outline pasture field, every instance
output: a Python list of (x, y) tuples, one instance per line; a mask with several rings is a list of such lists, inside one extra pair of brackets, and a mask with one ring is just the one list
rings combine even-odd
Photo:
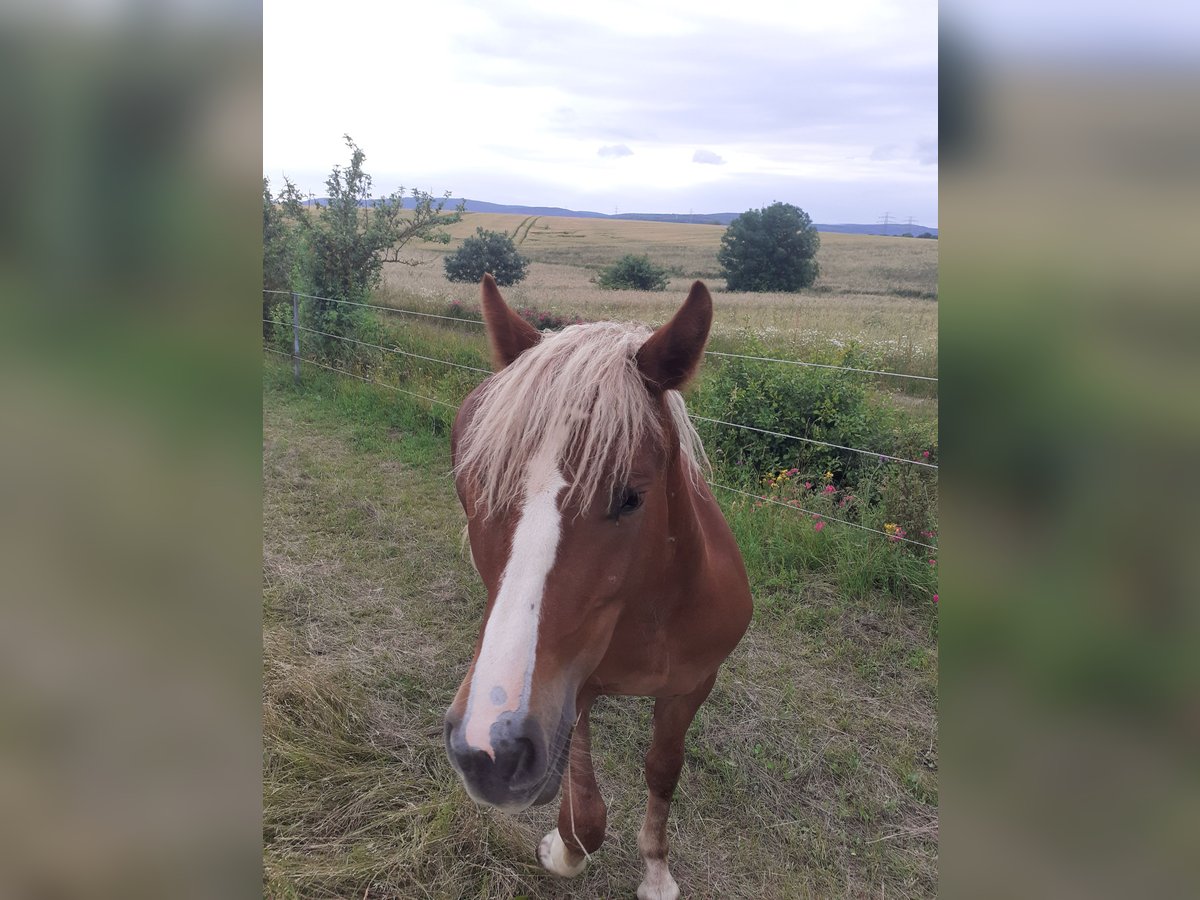
[[(798, 294), (725, 292), (716, 258), (723, 228), (704, 225), (471, 213), (449, 229), (453, 239), (449, 245), (415, 245), (402, 255), (410, 264), (387, 264), (379, 299), (386, 304), (437, 312), (453, 301), (477, 307), (478, 285), (450, 283), (445, 279), (441, 260), (479, 227), (514, 234), (519, 251), (533, 261), (527, 279), (503, 291), (510, 303), (588, 319), (632, 320), (659, 325), (674, 312), (693, 279), (702, 277), (714, 292), (715, 312), (712, 349), (754, 347), (801, 358), (823, 359), (848, 347), (858, 347), (879, 369), (937, 376), (937, 240), (823, 233), (817, 258), (822, 272), (814, 287)], [(603, 291), (592, 282), (598, 270), (627, 253), (645, 254), (674, 274), (666, 292)]]
[[(394, 352), (302, 334), (303, 353), (380, 384), (368, 384), (306, 364), (296, 387), (286, 358), (264, 353), (264, 895), (271, 898), (547, 898), (632, 896), (643, 875), (635, 840), (646, 802), (641, 758), (648, 746), (651, 700), (602, 698), (593, 710), (593, 744), (599, 784), (609, 807), (608, 839), (583, 877), (563, 883), (537, 865), (533, 850), (557, 815), (557, 803), (512, 817), (475, 807), (456, 780), (442, 749), (442, 718), (473, 651), (486, 597), (459, 540), (464, 521), (449, 473), (449, 411), (383, 388), (390, 384), (456, 406), (487, 368), (486, 341), (478, 321), (447, 321), (365, 311), (356, 337)], [(818, 529), (807, 514), (715, 490), (743, 551), (756, 604), (755, 618), (688, 734), (686, 761), (669, 826), (671, 867), (685, 897), (729, 898), (931, 897), (937, 894), (937, 567), (919, 551), (840, 524)], [(467, 214), (448, 246), (416, 248), (387, 268), (375, 304), (471, 319), (478, 307), (478, 286), (446, 282), (440, 259), (478, 226), (507, 231), (533, 261), (527, 281), (503, 291), (511, 304), (562, 316), (662, 323), (676, 310), (693, 278), (704, 277), (715, 293), (713, 349), (937, 376), (937, 241), (823, 234), (818, 285), (797, 295), (727, 293), (715, 270), (721, 229), (713, 226)], [(868, 449), (937, 460), (936, 384), (828, 373), (709, 356), (688, 400), (694, 411), (715, 411), (739, 371), (800, 381), (820, 372), (829, 403), (865, 390), (865, 403), (841, 407)], [(863, 496), (862, 523), (907, 522), (913, 537), (937, 532), (937, 472), (857, 457), (836, 463), (837, 497)], [(812, 448), (800, 446), (794, 463), (805, 473), (789, 481), (728, 455), (714, 459), (714, 479), (786, 499), (806, 477), (819, 483), (803, 501), (826, 500)], [(591, 282), (598, 268), (629, 252), (646, 253), (675, 273), (667, 292), (602, 291)], [(752, 383), (747, 414), (762, 428), (780, 427), (758, 405), (764, 387)], [(277, 348), (291, 350), (291, 326), (277, 330)], [(713, 448), (721, 426), (704, 423), (700, 433)], [(808, 408), (790, 400), (770, 415)]]
[[(594, 751), (600, 787), (609, 805), (609, 838), (583, 877), (564, 883), (544, 873), (533, 857), (537, 841), (554, 823), (556, 804), (511, 817), (476, 807), (459, 786), (442, 750), (441, 719), (470, 657), (486, 598), (459, 541), (464, 522), (449, 475), (447, 414), (371, 385), (306, 366), (302, 386), (293, 387), (288, 361), (269, 355), (264, 368), (264, 895), (271, 898), (544, 898), (632, 896), (643, 872), (635, 841), (646, 801), (641, 760), (648, 745), (650, 700), (601, 699), (593, 712)], [(805, 516), (721, 497), (746, 557), (756, 602), (755, 618), (689, 733), (684, 770), (670, 820), (671, 867), (686, 897), (731, 898), (930, 897), (937, 893), (936, 607), (891, 590), (899, 547), (848, 529), (815, 533)]]

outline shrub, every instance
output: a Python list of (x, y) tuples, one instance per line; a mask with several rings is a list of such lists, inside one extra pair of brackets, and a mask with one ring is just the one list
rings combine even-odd
[(647, 255), (627, 254), (619, 260), (601, 271), (598, 278), (599, 287), (606, 289), (628, 289), (650, 291), (665, 291), (669, 278), (668, 270), (653, 263)]
[(523, 280), (527, 273), (528, 261), (518, 253), (511, 238), (504, 233), (477, 228), (476, 235), (465, 239), (461, 247), (445, 258), (444, 265), (447, 279), (453, 282), (479, 282), (485, 273), (491, 273), (499, 286), (508, 286)]
[[(284, 210), (276, 202), (271, 192), (269, 180), (263, 177), (263, 286), (262, 319), (274, 320), (273, 308), (286, 301), (290, 305), (290, 299), (269, 291), (291, 291), (294, 273), (298, 258), (298, 242), (295, 230), (289, 227)], [(272, 338), (272, 325), (263, 321), (263, 337)]]
[[(303, 311), (304, 325), (336, 337), (327, 339), (310, 333), (309, 338), (325, 352), (338, 354), (336, 338), (355, 335), (368, 325), (361, 309), (350, 304), (366, 302), (370, 291), (380, 283), (383, 264), (413, 239), (445, 243), (450, 237), (440, 227), (460, 220), (461, 207), (450, 213), (443, 213), (445, 198), (436, 201), (428, 192), (411, 191), (415, 208), (405, 211), (403, 188), (386, 197), (372, 198), (373, 182), (363, 167), (366, 155), (347, 134), (344, 139), (351, 156), (347, 167), (334, 166), (325, 184), (329, 193), (326, 203), (319, 204), (315, 216), (304, 204), (303, 197), (292, 182), (284, 178), (284, 189), (276, 199), (298, 240), (298, 289), (319, 299), (307, 298)], [(264, 238), (268, 230), (269, 186), (264, 178)]]
[[(868, 393), (862, 377), (854, 373), (822, 369), (808, 369), (744, 360), (729, 359), (709, 368), (691, 404), (696, 414), (761, 429), (851, 447), (866, 448), (873, 432), (884, 430), (883, 416), (868, 402)], [(813, 480), (830, 471), (839, 483), (853, 482), (866, 458), (862, 454), (797, 441), (775, 435), (701, 422), (702, 436), (715, 465), (730, 466), (734, 473), (758, 473), (798, 467), (802, 475)]]
[(819, 236), (807, 213), (793, 205), (778, 202), (760, 210), (750, 210), (733, 220), (723, 235), (718, 257), (729, 290), (746, 291), (795, 291), (813, 284), (819, 272), (819, 267), (814, 257), (820, 245)]

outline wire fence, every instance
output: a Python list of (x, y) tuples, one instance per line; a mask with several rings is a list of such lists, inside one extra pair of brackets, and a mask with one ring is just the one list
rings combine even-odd
[[(712, 418), (689, 413), (691, 419), (860, 454), (887, 461), (917, 466), (938, 471), (936, 464), (891, 455)], [(711, 486), (812, 516), (883, 536), (893, 542), (900, 542), (924, 548), (936, 554), (938, 547), (826, 514), (803, 508), (795, 503), (788, 503), (760, 494), (705, 479)], [(263, 318), (263, 323), (293, 329), (298, 340), (298, 333), (302, 331), (368, 348), (487, 375), (492, 374), (489, 370), (362, 341), (299, 325), (296, 303), (293, 298), (294, 322), (286, 323)], [(305, 363), (452, 410), (457, 410), (458, 405), (408, 390), (381, 380), (371, 378), (300, 355), (297, 342), (294, 353), (287, 353), (265, 345), (262, 349), (298, 363)], [(475, 320), (436, 315), (391, 307), (325, 298), (294, 292), (263, 290), (268, 294), (279, 294), (350, 305), (379, 310), (458, 322), (484, 323)], [(902, 377), (925, 378), (925, 376), (914, 376), (812, 363), (807, 365), (872, 374), (890, 374)], [(747, 356), (706, 351), (715, 355), (800, 365), (797, 361)]]
[[(765, 357), (706, 350), (704, 355), (816, 368), (826, 369), (905, 379), (909, 379), (937, 383), (937, 377), (836, 365), (780, 358)], [(404, 315), (414, 316), (475, 325), (483, 327), (485, 322), (475, 319), (440, 315), (395, 307), (322, 297), (295, 292), (294, 295), (298, 297)], [(264, 290), (263, 293), (292, 296), (293, 292), (274, 290)]]

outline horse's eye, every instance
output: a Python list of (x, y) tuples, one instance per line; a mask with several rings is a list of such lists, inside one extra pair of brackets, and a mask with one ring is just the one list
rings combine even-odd
[(619, 511), (622, 515), (637, 510), (642, 504), (642, 499), (643, 495), (634, 491), (627, 491)]

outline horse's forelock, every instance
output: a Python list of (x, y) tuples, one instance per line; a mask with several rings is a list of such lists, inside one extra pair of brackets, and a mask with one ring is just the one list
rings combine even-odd
[[(476, 389), (471, 416), (458, 440), (455, 473), (472, 478), (480, 492), (475, 504), (490, 516), (500, 513), (522, 498), (524, 477), (530, 461), (549, 444), (552, 452), (570, 469), (572, 476), (562, 502), (578, 504), (583, 513), (603, 487), (618, 488), (628, 477), (635, 452), (645, 440), (664, 440), (664, 430), (658, 409), (637, 368), (635, 354), (651, 333), (644, 326), (610, 323), (570, 326), (556, 334), (550, 334)], [(703, 450), (679, 395), (669, 391), (665, 401), (683, 453), (690, 464), (703, 460)]]

